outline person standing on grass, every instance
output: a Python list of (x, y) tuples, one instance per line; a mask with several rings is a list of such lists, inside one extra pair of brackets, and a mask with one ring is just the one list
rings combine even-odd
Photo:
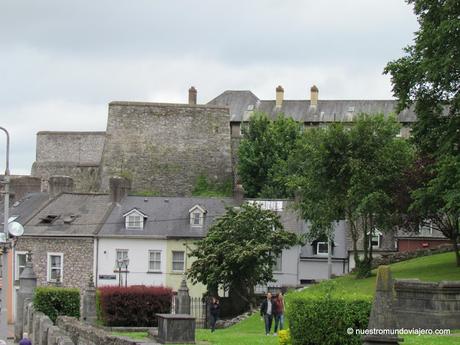
[(265, 332), (267, 336), (270, 334), (273, 319), (274, 305), (273, 306), (272, 296), (270, 292), (268, 292), (266, 296), (266, 299), (262, 302), (261, 307), (260, 313), (264, 320), (265, 326)]
[(218, 298), (212, 297), (212, 301), (210, 306), (211, 326), (211, 332), (214, 332), (215, 330), (216, 323), (219, 317), (220, 311), (220, 306)]
[(274, 335), (276, 336), (278, 330), (282, 330), (284, 327), (284, 301), (282, 293), (278, 293), (275, 298), (273, 303), (274, 305), (274, 316), (275, 322)]

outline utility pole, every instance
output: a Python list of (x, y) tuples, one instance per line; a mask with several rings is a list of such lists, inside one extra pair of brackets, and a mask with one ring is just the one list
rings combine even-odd
[(4, 179), (4, 221), (4, 243), (2, 243), (2, 278), (1, 301), (0, 326), (0, 339), (7, 341), (8, 334), (8, 325), (7, 320), (8, 316), (7, 309), (7, 300), (8, 278), (8, 255), (9, 243), (8, 239), (9, 235), (8, 230), (9, 208), (9, 184), (10, 180), (9, 163), (9, 150), (10, 140), (8, 131), (4, 128), (0, 126), (0, 130), (4, 131), (6, 135), (6, 163)]

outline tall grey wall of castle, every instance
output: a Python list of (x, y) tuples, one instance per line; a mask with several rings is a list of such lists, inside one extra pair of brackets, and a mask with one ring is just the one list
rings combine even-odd
[(229, 125), (230, 121), (228, 108), (204, 105), (168, 104), (132, 102), (111, 102), (109, 106), (109, 111), (106, 138), (101, 165), (101, 190), (108, 190), (109, 176), (118, 175), (131, 178), (133, 192), (156, 192), (165, 195), (190, 195), (199, 175), (205, 175), (212, 181), (232, 180), (231, 146)]
[(63, 175), (73, 177), (76, 191), (97, 191), (99, 188), (99, 170), (105, 139), (105, 132), (37, 132), (36, 159), (32, 167), (32, 176), (41, 177), (45, 182), (50, 176), (57, 175)]

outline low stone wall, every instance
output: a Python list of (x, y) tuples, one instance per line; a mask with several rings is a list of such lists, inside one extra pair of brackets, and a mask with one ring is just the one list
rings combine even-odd
[(460, 329), (460, 281), (425, 282), (415, 279), (413, 280), (396, 280), (394, 284), (395, 296), (394, 310), (397, 317), (399, 327), (403, 328)]
[(55, 326), (47, 315), (35, 310), (32, 303), (28, 303), (24, 308), (24, 332), (27, 332), (34, 345), (137, 345), (135, 341), (111, 335), (111, 334), (104, 330), (81, 322), (77, 319), (72, 317), (62, 316), (58, 317)]
[(408, 252), (397, 252), (393, 253), (383, 254), (379, 257), (375, 257), (372, 262), (372, 268), (374, 269), (382, 265), (387, 265), (423, 256), (427, 256), (453, 251), (453, 247), (452, 244), (443, 244), (438, 247), (430, 249), (425, 249)]

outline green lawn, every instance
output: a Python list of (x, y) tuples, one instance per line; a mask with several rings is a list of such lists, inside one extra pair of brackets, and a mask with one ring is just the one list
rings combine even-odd
[[(415, 278), (424, 281), (460, 280), (460, 268), (456, 266), (454, 252), (422, 257), (394, 264), (391, 265), (391, 270), (394, 278), (401, 279), (411, 279)], [(372, 276), (366, 279), (357, 280), (353, 274), (334, 279), (337, 293), (342, 294), (361, 294), (371, 296), (374, 294), (375, 286), (375, 270)], [(299, 292), (301, 294), (309, 294), (321, 288), (321, 283)]]
[[(196, 333), (197, 344), (202, 345), (273, 345), (278, 344), (278, 337), (264, 335), (264, 327), (263, 322), (258, 314), (256, 314), (238, 324), (227, 329), (218, 329), (215, 333), (211, 333), (210, 330), (198, 329)], [(422, 257), (391, 265), (394, 278), (402, 279), (416, 278), (425, 281), (460, 280), (460, 268), (456, 267), (454, 253), (445, 253), (431, 256)], [(375, 285), (375, 275), (367, 279), (360, 280), (356, 280), (353, 274), (334, 279), (336, 284), (335, 293), (342, 295), (353, 294), (361, 294), (369, 296), (373, 296)], [(404, 336), (404, 345), (447, 345), (460, 344), (460, 333), (457, 331), (455, 335), (447, 336)], [(118, 335), (128, 336), (137, 339), (146, 339), (147, 332), (140, 332), (138, 333), (118, 333)], [(313, 293), (321, 289), (321, 284), (318, 284), (295, 294), (306, 294)]]

